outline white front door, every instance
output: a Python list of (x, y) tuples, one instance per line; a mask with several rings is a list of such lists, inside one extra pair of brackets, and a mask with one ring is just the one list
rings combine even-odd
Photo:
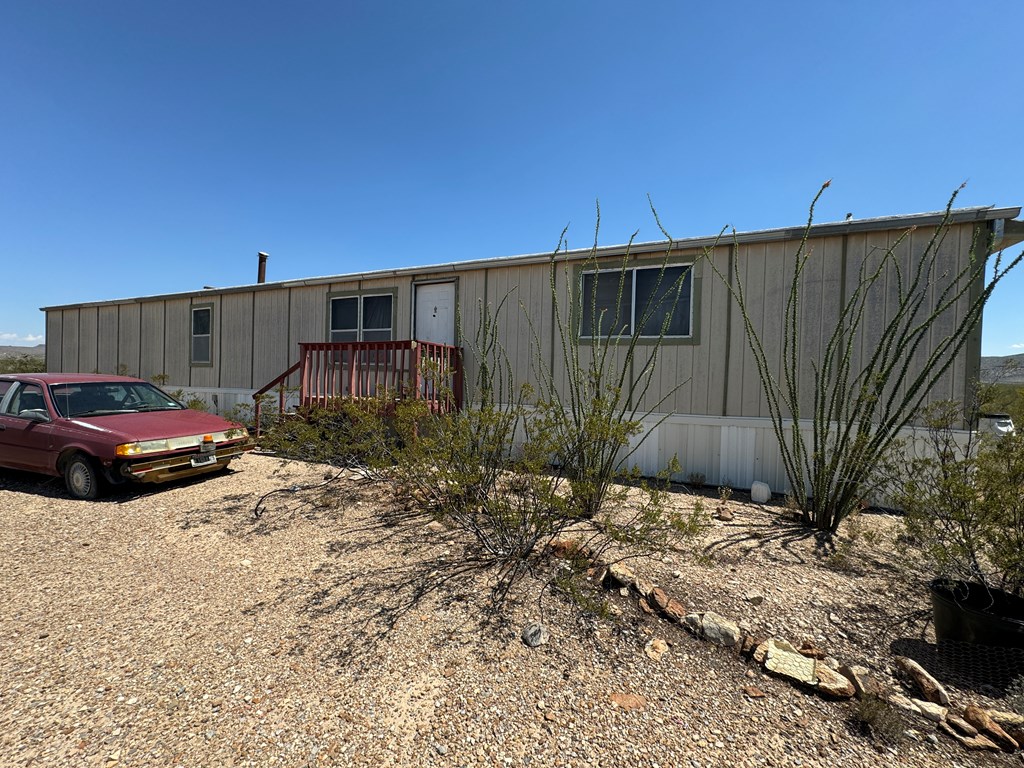
[(415, 287), (415, 301), (414, 336), (416, 340), (449, 345), (455, 345), (455, 282), (421, 284)]

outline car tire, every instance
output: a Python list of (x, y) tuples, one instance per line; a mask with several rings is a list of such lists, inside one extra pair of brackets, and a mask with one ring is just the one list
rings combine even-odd
[(70, 459), (65, 466), (63, 475), (68, 492), (76, 499), (85, 500), (91, 500), (97, 498), (100, 488), (100, 478), (92, 461), (86, 456), (82, 454), (77, 454)]

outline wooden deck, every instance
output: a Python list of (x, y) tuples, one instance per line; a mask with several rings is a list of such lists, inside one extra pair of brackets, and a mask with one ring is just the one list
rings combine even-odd
[(274, 389), (278, 389), (278, 414), (285, 413), (289, 377), (297, 374), (299, 407), (331, 407), (343, 400), (373, 397), (410, 398), (426, 401), (433, 411), (442, 412), (461, 409), (463, 394), (462, 348), (415, 340), (327, 343), (299, 343), (299, 360), (277, 377), (254, 393), (255, 419), (258, 436), (261, 423), (263, 396)]

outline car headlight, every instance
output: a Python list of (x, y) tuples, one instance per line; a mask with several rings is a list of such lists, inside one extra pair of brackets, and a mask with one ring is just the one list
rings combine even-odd
[(153, 440), (117, 445), (115, 449), (115, 455), (124, 457), (157, 452), (164, 452), (171, 449), (169, 440), (164, 439), (160, 440)]

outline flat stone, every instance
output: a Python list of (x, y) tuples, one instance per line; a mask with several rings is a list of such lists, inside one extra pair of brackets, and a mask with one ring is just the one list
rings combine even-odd
[(1024, 727), (1024, 715), (991, 709), (987, 709), (986, 712), (991, 719), (1002, 726), (1017, 727)]
[(766, 694), (759, 688), (753, 685), (748, 685), (743, 687), (743, 691), (745, 695), (752, 699), (758, 699), (765, 698)]
[(764, 666), (768, 671), (804, 685), (815, 686), (818, 680), (815, 670), (815, 660), (803, 656), (794, 650), (790, 644), (783, 641), (769, 640)]
[(963, 735), (959, 733), (946, 722), (939, 722), (938, 728), (951, 737), (965, 748), (974, 751), (980, 751), (984, 750), (995, 751), (999, 751), (999, 746), (981, 734), (972, 737)]
[(816, 660), (814, 664), (814, 673), (818, 680), (816, 691), (831, 698), (848, 699), (855, 696), (856, 690), (852, 682), (820, 660)]
[(706, 612), (702, 618), (703, 636), (710, 642), (725, 647), (731, 647), (737, 645), (741, 638), (740, 630), (736, 624), (713, 612)]
[(978, 735), (979, 730), (965, 720), (956, 715), (948, 714), (947, 715), (946, 721), (961, 734), (965, 736), (972, 737)]
[(917, 715), (921, 714), (919, 708), (915, 705), (911, 699), (901, 694), (893, 693), (884, 698), (888, 703), (893, 706), (904, 711)]
[(916, 685), (921, 692), (925, 700), (948, 707), (950, 703), (949, 695), (941, 684), (916, 661), (902, 656), (896, 656), (895, 661), (900, 670), (904, 672)]
[(934, 703), (916, 699), (910, 699), (918, 709), (922, 716), (931, 721), (938, 723), (944, 721), (948, 713), (948, 708), (942, 706)]
[(744, 594), (744, 600), (748, 603), (754, 606), (758, 606), (762, 604), (764, 600), (764, 596), (761, 592), (751, 591)]
[(642, 597), (638, 599), (638, 606), (641, 611), (642, 612), (650, 615), (654, 615), (654, 611), (647, 599)]

